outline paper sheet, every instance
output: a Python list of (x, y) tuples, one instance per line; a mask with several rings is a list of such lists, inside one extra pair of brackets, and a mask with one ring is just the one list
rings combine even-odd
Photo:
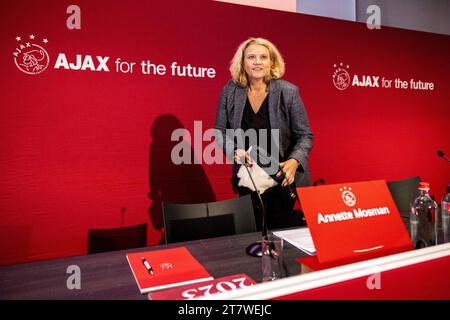
[(298, 228), (294, 229), (272, 232), (277, 236), (283, 239), (303, 251), (309, 255), (316, 255), (316, 250), (313, 241), (312, 237), (308, 228)]

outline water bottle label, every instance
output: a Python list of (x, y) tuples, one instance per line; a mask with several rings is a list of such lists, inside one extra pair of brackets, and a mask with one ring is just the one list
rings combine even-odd
[(448, 216), (450, 213), (450, 203), (448, 202), (443, 202), (442, 205), (442, 210), (444, 213), (445, 211)]

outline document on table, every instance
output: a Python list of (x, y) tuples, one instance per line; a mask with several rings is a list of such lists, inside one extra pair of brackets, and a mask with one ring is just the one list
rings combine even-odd
[(316, 251), (311, 234), (310, 233), (309, 228), (298, 228), (294, 229), (272, 232), (277, 236), (283, 239), (303, 251), (309, 255), (315, 255)]

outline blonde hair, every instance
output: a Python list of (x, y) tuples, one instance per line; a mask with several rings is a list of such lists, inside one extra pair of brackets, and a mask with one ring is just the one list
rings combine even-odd
[(273, 43), (263, 38), (250, 38), (240, 44), (232, 59), (230, 63), (230, 71), (232, 79), (238, 84), (244, 87), (248, 86), (248, 80), (247, 75), (244, 68), (244, 53), (247, 48), (251, 45), (255, 44), (264, 46), (269, 50), (269, 54), (272, 64), (269, 74), (265, 77), (264, 81), (267, 82), (272, 79), (277, 79), (281, 78), (284, 74), (285, 70), (285, 64), (283, 59), (280, 53)]

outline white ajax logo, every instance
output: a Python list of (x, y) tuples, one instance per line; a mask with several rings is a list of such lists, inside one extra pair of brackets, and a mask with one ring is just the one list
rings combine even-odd
[[(38, 74), (42, 72), (48, 67), (49, 63), (49, 56), (46, 50), (40, 45), (38, 41), (35, 41), (35, 35), (31, 34), (28, 39), (22, 39), (19, 35), (15, 39), (19, 44), (13, 53), (15, 65), (24, 73), (33, 75)], [(47, 44), (48, 41), (45, 37), (42, 41), (43, 44)]]
[(345, 70), (350, 68), (347, 64), (344, 68), (344, 64), (341, 62), (339, 65), (337, 64), (332, 65), (334, 66), (335, 70), (332, 77), (333, 77), (333, 82), (335, 86), (338, 90), (345, 90), (350, 84), (350, 76), (347, 70)]
[(351, 188), (343, 187), (344, 188), (340, 188), (342, 195), (341, 194), (342, 199), (347, 206), (352, 207), (356, 204), (356, 198), (352, 191), (351, 192)]
[(162, 270), (169, 270), (174, 268), (173, 264), (169, 262), (164, 262), (166, 263), (162, 263), (159, 265)]

